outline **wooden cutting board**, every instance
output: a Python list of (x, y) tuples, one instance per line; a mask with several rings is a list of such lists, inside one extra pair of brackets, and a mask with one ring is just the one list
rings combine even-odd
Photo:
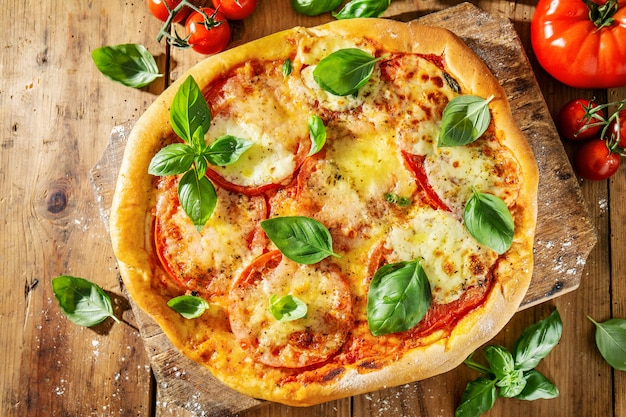
[[(535, 154), (540, 170), (538, 220), (535, 244), (535, 267), (532, 282), (521, 308), (526, 308), (576, 289), (579, 285), (586, 260), (596, 241), (596, 233), (590, 220), (576, 179), (518, 36), (509, 20), (494, 17), (467, 2), (455, 7), (420, 18), (420, 23), (444, 27), (456, 33), (486, 62), (507, 93), (515, 119), (526, 136)], [(157, 382), (158, 399), (163, 403), (175, 404), (192, 412), (199, 412), (207, 416), (232, 415), (264, 403), (240, 394), (224, 386), (212, 376), (208, 370), (183, 356), (172, 345), (156, 323), (130, 300)], [(114, 188), (127, 138), (132, 126), (131, 122), (113, 129), (109, 144), (101, 159), (91, 172), (91, 180), (103, 220), (107, 226)]]

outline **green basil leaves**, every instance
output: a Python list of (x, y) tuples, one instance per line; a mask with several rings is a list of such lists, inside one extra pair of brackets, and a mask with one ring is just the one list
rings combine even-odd
[(466, 389), (456, 410), (455, 417), (476, 417), (490, 410), (498, 397), (515, 398), (522, 400), (548, 399), (557, 397), (559, 393), (555, 385), (546, 377), (533, 368), (559, 343), (562, 331), (562, 323), (558, 311), (554, 310), (548, 317), (530, 326), (524, 330), (515, 343), (512, 353), (502, 346), (488, 346), (482, 350), (489, 366), (485, 366), (473, 360), (474, 353), (463, 362), (469, 367), (485, 375), (467, 384)]
[(460, 146), (468, 144), (479, 138), (487, 129), (491, 120), (491, 115), (488, 106), (489, 102), (493, 99), (493, 96), (485, 100), (479, 97), (471, 95), (462, 95), (454, 98), (450, 101), (444, 110), (442, 118), (442, 123), (438, 141), (438, 146)]
[(333, 10), (337, 8), (344, 0), (291, 0), (291, 4), (293, 9), (297, 12), (309, 16), (316, 16)]
[(184, 143), (174, 143), (163, 148), (152, 158), (147, 172), (152, 175), (163, 176), (184, 174), (178, 184), (178, 195), (181, 206), (198, 230), (206, 224), (215, 208), (217, 201), (215, 187), (205, 175), (208, 165), (225, 166), (235, 162), (253, 145), (251, 141), (229, 135), (222, 136), (207, 146), (205, 136), (210, 127), (211, 115), (208, 105), (199, 87), (192, 77), (188, 77), (182, 84), (174, 97), (170, 111), (170, 118), (174, 132), (182, 139)]
[(419, 260), (409, 262), (401, 262), (393, 264), (388, 264), (380, 268), (375, 274), (370, 284), (368, 295), (367, 313), (369, 329), (374, 336), (378, 336), (386, 334), (405, 331), (415, 326), (424, 316), (431, 304), (431, 292), (429, 282)]
[(289, 294), (281, 297), (274, 295), (270, 298), (269, 307), (269, 311), (276, 320), (285, 322), (288, 321), (293, 321), (307, 316), (307, 306), (304, 302), (293, 295)]
[(591, 317), (587, 316), (590, 321), (595, 324), (596, 330), (595, 338), (597, 347), (602, 356), (609, 365), (617, 370), (626, 371), (626, 320), (618, 318), (613, 318), (603, 322), (596, 322)]
[(496, 196), (479, 192), (473, 187), (473, 195), (468, 201), (465, 208), (463, 217), (466, 228), (475, 239), (480, 243), (501, 254), (507, 251), (510, 247), (512, 243), (514, 235), (514, 222), (512, 216), (504, 202)]
[(262, 228), (270, 239), (286, 257), (300, 264), (313, 264), (318, 262), (329, 256), (340, 257), (332, 251), (332, 238), (327, 228), (321, 223), (314, 219), (303, 216), (285, 216), (263, 220), (260, 224)]
[(71, 276), (59, 276), (52, 279), (52, 286), (53, 292), (63, 313), (73, 322), (81, 326), (90, 327), (98, 324), (110, 317), (119, 322), (113, 313), (113, 309), (109, 295), (98, 286), (85, 279)]
[(363, 87), (369, 80), (373, 72), (374, 64), (382, 58), (376, 58), (361, 49), (355, 48), (346, 48), (334, 52), (320, 60), (313, 72), (313, 77), (316, 83), (323, 89), (337, 96), (346, 96), (356, 94), (359, 88)]
[(157, 65), (154, 58), (144, 46), (139, 44), (120, 44), (122, 45), (106, 46), (92, 50), (92, 59), (101, 73), (111, 80), (130, 87), (139, 88), (143, 87), (150, 83), (160, 76)]
[(390, 0), (351, 0), (337, 13), (331, 13), (337, 19), (365, 18), (366, 17), (380, 17), (387, 9), (390, 5)]
[(200, 317), (209, 307), (207, 301), (200, 297), (192, 295), (183, 295), (170, 299), (167, 303), (168, 306), (177, 312), (186, 319), (192, 319)]
[(311, 149), (309, 152), (308, 156), (312, 156), (321, 150), (326, 142), (327, 135), (325, 126), (322, 120), (319, 116), (315, 115), (310, 115), (308, 121), (309, 132), (312, 144)]

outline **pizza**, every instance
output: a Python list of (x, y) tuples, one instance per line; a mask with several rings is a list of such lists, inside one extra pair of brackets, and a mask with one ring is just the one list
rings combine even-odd
[[(538, 175), (533, 153), (512, 117), (504, 91), (484, 63), (455, 35), (444, 29), (382, 19), (352, 19), (310, 28), (292, 28), (205, 59), (167, 89), (138, 120), (128, 139), (111, 212), (110, 232), (123, 281), (135, 303), (153, 317), (180, 352), (208, 368), (220, 382), (248, 396), (298, 406), (305, 406), (424, 379), (457, 367), (471, 352), (497, 334), (517, 310), (531, 281)], [(230, 160), (187, 159), (188, 174), (153, 175), (149, 171), (158, 153), (181, 146), (190, 149), (228, 148), (238, 156)], [(177, 94), (194, 84), (199, 94), (182, 113), (192, 122), (184, 135), (176, 127)], [(207, 302), (201, 314), (186, 319), (167, 303), (182, 295)], [(209, 210), (189, 203), (188, 185), (212, 194)], [(209, 108), (210, 117), (197, 121), (197, 98)], [(200, 222), (195, 214), (209, 213)]]

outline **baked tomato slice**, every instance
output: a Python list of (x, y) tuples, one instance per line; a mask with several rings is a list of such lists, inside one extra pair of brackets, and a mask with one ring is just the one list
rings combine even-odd
[[(256, 258), (241, 274), (234, 284), (229, 296), (229, 318), (232, 331), (242, 347), (262, 363), (274, 367), (299, 368), (317, 364), (326, 361), (344, 345), (349, 331), (353, 328), (352, 297), (349, 285), (337, 268), (330, 262), (325, 260), (313, 265), (300, 265), (286, 258), (278, 251), (271, 251)], [(306, 306), (306, 314), (292, 320), (277, 318), (270, 310), (270, 304), (286, 296), (294, 297)]]
[(155, 251), (163, 269), (172, 280), (186, 290), (196, 292), (208, 299), (214, 296), (226, 295), (230, 289), (231, 283), (247, 264), (265, 251), (268, 243), (267, 238), (258, 223), (267, 217), (267, 206), (264, 197), (252, 197), (236, 194), (217, 188), (218, 203), (213, 214), (201, 232), (197, 230), (180, 205), (177, 193), (177, 176), (158, 177), (154, 227)]
[(452, 211), (442, 200), (430, 184), (428, 180), (428, 177), (424, 166), (425, 156), (421, 155), (410, 154), (410, 153), (403, 151), (402, 153), (404, 157), (405, 163), (408, 168), (413, 174), (421, 190), (423, 198), (432, 208), (448, 211)]
[(207, 138), (209, 142), (223, 136), (233, 136), (250, 141), (253, 145), (234, 163), (227, 166), (210, 166), (207, 175), (216, 184), (230, 191), (251, 195), (259, 195), (269, 190), (282, 187), (290, 183), (309, 152), (311, 145), (308, 124), (308, 113), (302, 111), (300, 103), (293, 99), (293, 95), (280, 70), (281, 64), (274, 62), (265, 63), (255, 62), (248, 62), (208, 87), (205, 92), (205, 96), (211, 110), (212, 122)]

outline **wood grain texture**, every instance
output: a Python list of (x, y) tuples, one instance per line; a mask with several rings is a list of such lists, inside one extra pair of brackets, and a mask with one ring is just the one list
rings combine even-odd
[[(445, 27), (454, 31), (484, 60), (501, 83), (509, 98), (514, 116), (530, 142), (540, 167), (539, 208), (535, 250), (535, 270), (531, 286), (523, 303), (523, 309), (578, 288), (586, 257), (596, 241), (595, 231), (590, 221), (578, 184), (532, 72), (518, 36), (508, 20), (496, 18), (470, 4), (466, 3), (453, 8), (425, 16), (420, 20), (426, 24)], [(133, 307), (157, 381), (158, 390), (161, 401), (179, 406), (189, 411), (202, 410), (212, 416), (222, 416), (258, 407), (263, 403), (228, 390), (204, 368), (183, 357), (171, 344), (154, 321), (139, 309)], [(107, 215), (126, 139), (131, 129), (130, 123), (113, 129), (109, 146), (92, 173), (93, 184), (104, 218), (108, 221)], [(466, 30), (468, 20), (481, 27), (481, 31)]]

